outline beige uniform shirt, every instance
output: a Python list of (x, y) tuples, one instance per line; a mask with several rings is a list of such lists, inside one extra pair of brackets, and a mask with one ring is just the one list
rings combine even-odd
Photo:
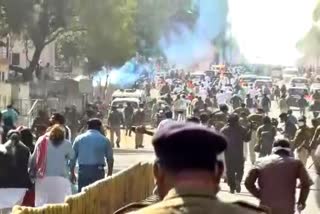
[(223, 214), (265, 214), (266, 212), (257, 208), (249, 206), (239, 204), (235, 204), (225, 203), (217, 199), (213, 191), (206, 190), (184, 189), (171, 189), (163, 201), (153, 205), (132, 213), (133, 214), (181, 214), (185, 213), (192, 214), (212, 214), (216, 213)]

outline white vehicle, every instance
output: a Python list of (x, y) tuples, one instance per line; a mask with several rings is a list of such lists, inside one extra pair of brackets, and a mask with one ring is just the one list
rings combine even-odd
[(320, 92), (320, 83), (313, 83), (310, 87), (310, 93), (312, 94), (316, 92), (316, 91)]
[(293, 67), (289, 67), (282, 70), (282, 75), (284, 82), (289, 82), (291, 78), (296, 77), (300, 76), (299, 75), (299, 72), (297, 68)]
[(258, 76), (257, 75), (256, 80), (268, 81), (272, 82), (272, 77), (268, 76)]
[(195, 72), (190, 73), (190, 76), (191, 80), (195, 81), (196, 82), (201, 82), (201, 80), (204, 80), (206, 75), (205, 76), (205, 72), (199, 71)]
[(139, 108), (140, 100), (137, 98), (116, 98), (111, 102), (111, 106), (117, 106), (118, 110), (122, 112), (123, 110), (127, 105), (127, 103), (130, 103), (131, 105), (134, 109), (138, 109)]
[(241, 85), (241, 86), (246, 87), (247, 87), (251, 84), (252, 84), (257, 80), (257, 76), (252, 74), (247, 74), (239, 76), (239, 81)]
[(123, 89), (125, 90), (119, 89), (121, 90), (117, 90), (113, 93), (112, 98), (113, 100), (117, 98), (136, 98), (140, 100), (140, 104), (141, 103), (145, 104), (147, 102), (147, 98), (145, 92), (145, 91), (138, 89)]
[(291, 78), (291, 79), (289, 83), (290, 86), (295, 87), (307, 87), (309, 86), (308, 79), (303, 77), (295, 77)]
[(270, 89), (271, 91), (272, 87), (272, 81), (270, 80), (264, 80), (258, 79), (254, 82), (253, 87), (256, 89), (262, 89), (263, 87), (264, 86)]

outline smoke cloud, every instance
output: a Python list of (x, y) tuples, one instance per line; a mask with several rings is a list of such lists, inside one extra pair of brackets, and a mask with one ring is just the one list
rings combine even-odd
[(227, 11), (228, 9), (227, 0), (200, 0), (195, 3), (199, 10), (198, 9), (199, 15), (196, 21), (194, 28), (190, 29), (185, 23), (172, 23), (175, 29), (163, 36), (159, 43), (161, 49), (170, 63), (186, 67), (199, 62), (212, 54), (212, 42), (220, 33), (224, 31), (227, 21)]

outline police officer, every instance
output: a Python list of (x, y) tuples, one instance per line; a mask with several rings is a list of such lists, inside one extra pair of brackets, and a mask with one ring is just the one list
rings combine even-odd
[(258, 157), (263, 157), (271, 154), (272, 146), (273, 143), (277, 132), (275, 127), (272, 124), (270, 117), (266, 116), (263, 119), (263, 125), (258, 128), (257, 131), (257, 137), (258, 141), (255, 148), (256, 148), (256, 151), (260, 153), (260, 156)]
[(249, 143), (249, 150), (250, 160), (252, 164), (254, 164), (256, 160), (256, 155), (254, 149), (254, 148), (257, 143), (256, 130), (257, 132), (258, 127), (262, 125), (263, 123), (264, 111), (261, 109), (257, 109), (257, 112), (250, 114), (247, 118), (251, 125), (251, 140)]
[(109, 113), (108, 120), (108, 125), (110, 129), (110, 138), (112, 146), (114, 146), (114, 135), (115, 133), (117, 138), (116, 143), (117, 147), (120, 148), (121, 132), (121, 126), (124, 122), (123, 121), (123, 115), (117, 110), (117, 106), (112, 106), (111, 112)]
[(234, 112), (235, 113), (239, 115), (241, 115), (243, 113), (247, 116), (251, 115), (250, 114), (250, 110), (247, 108), (245, 103), (241, 103), (241, 106), (235, 109)]
[(228, 115), (230, 114), (228, 113), (229, 109), (228, 106), (224, 104), (223, 104), (219, 106), (220, 111), (215, 112), (211, 115), (211, 119), (210, 123), (218, 130), (220, 130), (225, 124), (226, 126)]
[(225, 153), (226, 169), (227, 178), (229, 187), (232, 194), (236, 191), (239, 193), (241, 192), (241, 185), (240, 185), (244, 172), (244, 162), (245, 162), (243, 153), (244, 149), (244, 142), (248, 142), (250, 139), (249, 132), (245, 128), (241, 126), (239, 122), (239, 118), (237, 114), (231, 114), (228, 118), (228, 124), (224, 127), (223, 127), (221, 131), (228, 140), (228, 147)]
[(124, 110), (124, 115), (125, 135), (127, 136), (131, 128), (132, 124), (134, 109), (129, 101), (128, 103), (127, 101), (127, 104)]
[(306, 165), (308, 159), (309, 153), (309, 146), (313, 136), (313, 130), (309, 127), (307, 126), (306, 122), (306, 118), (307, 117), (303, 116), (298, 119), (298, 125), (299, 127), (296, 133), (295, 137), (292, 142), (293, 148), (294, 149), (299, 160), (301, 160), (304, 166)]
[(142, 209), (136, 212), (137, 214), (142, 213), (162, 213), (175, 214), (184, 213), (195, 214), (202, 213), (243, 214), (266, 213), (262, 210), (248, 205), (231, 204), (220, 201), (216, 196), (219, 189), (219, 184), (223, 169), (223, 163), (217, 159), (217, 155), (224, 151), (227, 146), (226, 139), (211, 129), (191, 123), (179, 123), (175, 122), (164, 127), (157, 132), (152, 141), (154, 147), (156, 158), (154, 166), (154, 173), (159, 196), (162, 201), (154, 205)]
[(281, 113), (279, 117), (280, 118), (280, 122), (283, 123), (283, 129), (282, 127), (281, 131), (284, 136), (285, 137), (289, 139), (290, 140), (292, 140), (295, 136), (297, 130), (296, 125), (291, 122), (288, 118), (288, 115), (285, 113)]
[(143, 145), (143, 134), (144, 130), (145, 112), (143, 108), (144, 106), (145, 105), (141, 104), (139, 105), (139, 109), (134, 112), (133, 121), (133, 123), (136, 127), (140, 127), (136, 130), (135, 141), (135, 147), (136, 149), (145, 147)]
[(315, 166), (317, 173), (320, 174), (320, 158), (315, 155), (316, 153), (317, 148), (319, 147), (320, 139), (320, 128), (319, 123), (316, 124), (318, 125), (317, 128), (315, 130), (313, 137), (310, 143), (309, 150), (310, 148), (310, 154)]

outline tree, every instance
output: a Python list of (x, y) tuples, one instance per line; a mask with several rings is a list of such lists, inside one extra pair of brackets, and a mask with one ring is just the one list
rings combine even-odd
[(318, 1), (318, 4), (317, 2), (316, 7), (313, 12), (313, 18), (315, 22), (319, 21), (320, 17), (320, 1)]
[(63, 32), (67, 25), (67, 21), (71, 15), (70, 4), (70, 0), (0, 0), (1, 14), (0, 16), (1, 22), (6, 23), (6, 33), (10, 35), (16, 35), (26, 40), (26, 43), (31, 42), (34, 48), (34, 52), (27, 68), (16, 67), (11, 65), (10, 69), (23, 73), (23, 76), (26, 81), (31, 80), (33, 73), (38, 65), (39, 60), (42, 52), (45, 47), (52, 42)]
[(83, 43), (85, 54), (88, 59), (92, 69), (96, 69), (105, 64), (115, 66), (120, 65), (133, 56), (136, 50), (136, 37), (134, 31), (134, 18), (136, 10), (136, 0), (94, 0), (90, 1), (84, 0), (75, 0), (75, 11), (79, 18), (79, 22), (86, 30), (86, 34)]
[(302, 40), (297, 43), (297, 48), (304, 54), (304, 58), (307, 59), (309, 58), (318, 60), (320, 56), (320, 30), (315, 24)]
[(192, 9), (192, 1), (188, 0), (163, 0), (159, 1), (151, 0), (138, 0), (138, 4), (136, 16), (135, 20), (138, 45), (138, 51), (145, 55), (150, 55), (155, 54), (156, 50), (159, 54), (158, 43), (162, 36), (164, 36), (164, 32), (168, 31), (170, 27), (170, 24), (173, 19), (177, 19), (185, 21), (188, 20), (189, 22), (192, 13), (188, 13), (190, 9)]
[(80, 30), (78, 31), (68, 31), (63, 33), (57, 38), (56, 43), (56, 57), (57, 57), (56, 61), (64, 62), (68, 64), (72, 64), (74, 63), (79, 64), (86, 56), (85, 50), (86, 52), (85, 44), (87, 36), (87, 32), (85, 30), (81, 31)]

